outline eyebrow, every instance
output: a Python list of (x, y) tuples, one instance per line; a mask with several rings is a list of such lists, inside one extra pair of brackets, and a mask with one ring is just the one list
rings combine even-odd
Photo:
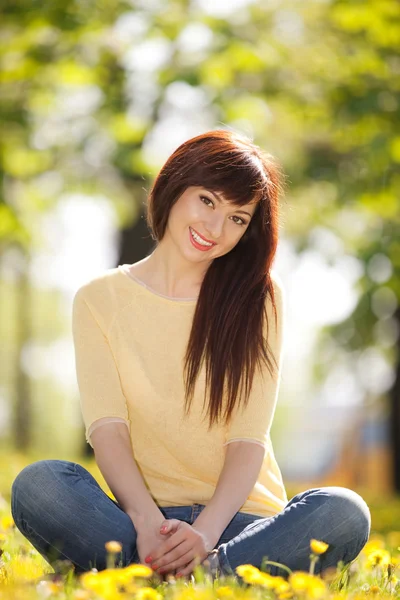
[[(218, 194), (210, 190), (207, 190), (218, 200), (221, 204), (221, 199)], [(246, 214), (251, 218), (252, 216), (249, 212), (242, 210), (237, 210), (234, 212)]]

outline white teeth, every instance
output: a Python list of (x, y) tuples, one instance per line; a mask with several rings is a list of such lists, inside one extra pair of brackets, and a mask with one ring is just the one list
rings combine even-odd
[(208, 246), (212, 246), (214, 244), (207, 242), (206, 242), (195, 233), (191, 227), (190, 230), (194, 239), (199, 243), (202, 245)]

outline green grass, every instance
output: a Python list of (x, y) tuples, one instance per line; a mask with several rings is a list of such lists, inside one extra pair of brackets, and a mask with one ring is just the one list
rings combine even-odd
[[(200, 565), (189, 579), (177, 580), (171, 576), (166, 582), (150, 570), (144, 574), (136, 569), (140, 565), (131, 565), (125, 569), (112, 567), (114, 563), (110, 555), (110, 568), (99, 573), (90, 572), (81, 577), (76, 576), (68, 563), (59, 563), (65, 570), (55, 578), (53, 569), (34, 548), (15, 526), (12, 520), (10, 508), (10, 492), (13, 479), (28, 464), (47, 457), (31, 454), (30, 456), (2, 451), (0, 455), (3, 467), (0, 474), (0, 599), (29, 599), (58, 598), (80, 600), (103, 598), (110, 600), (137, 598), (145, 600), (162, 600), (163, 596), (179, 600), (189, 600), (194, 597), (205, 600), (227, 596), (231, 598), (268, 598), (282, 600), (290, 599), (323, 598), (337, 600), (341, 598), (353, 598), (359, 600), (375, 597), (400, 598), (400, 564), (400, 498), (368, 498), (366, 494), (362, 494), (370, 507), (372, 516), (371, 537), (361, 554), (349, 565), (339, 565), (321, 576), (313, 576), (313, 561), (318, 560), (316, 554), (310, 562), (310, 573), (293, 572), (286, 579), (269, 576), (269, 563), (265, 560), (259, 571), (250, 565), (237, 568), (242, 581), (232, 578), (222, 578), (213, 582), (207, 578)], [(62, 457), (67, 460), (78, 462), (94, 475), (106, 493), (112, 495), (94, 460), (85, 461), (80, 458)], [(287, 487), (289, 498), (299, 491), (295, 486)]]

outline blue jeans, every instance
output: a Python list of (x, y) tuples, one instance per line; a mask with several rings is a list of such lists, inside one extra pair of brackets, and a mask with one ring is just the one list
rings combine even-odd
[[(11, 510), (16, 526), (51, 566), (57, 561), (67, 560), (73, 563), (76, 575), (95, 567), (99, 571), (106, 568), (106, 556), (105, 543), (110, 540), (119, 541), (123, 546), (120, 567), (140, 562), (136, 547), (136, 531), (130, 518), (118, 503), (109, 497), (90, 473), (79, 464), (64, 460), (47, 460), (36, 461), (25, 467), (13, 481), (11, 495)], [(347, 488), (334, 486), (310, 489), (294, 496), (280, 513), (269, 517), (237, 512), (222, 533), (216, 545), (222, 574), (238, 576), (234, 570), (240, 564), (251, 564), (260, 568), (263, 557), (287, 565), (290, 569), (309, 571), (310, 541), (313, 538), (329, 543), (329, 548), (316, 563), (315, 570), (316, 574), (342, 561), (346, 564), (356, 558), (368, 540), (371, 524), (371, 516), (367, 504), (357, 493)], [(166, 519), (175, 518), (192, 524), (206, 505), (195, 504), (182, 506), (158, 507)], [(268, 570), (272, 575), (287, 576), (287, 571), (269, 565)]]

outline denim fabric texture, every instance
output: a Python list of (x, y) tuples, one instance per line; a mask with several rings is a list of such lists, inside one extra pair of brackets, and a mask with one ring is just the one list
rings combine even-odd
[[(25, 467), (13, 481), (11, 493), (11, 510), (16, 526), (52, 567), (57, 561), (68, 560), (74, 565), (76, 575), (96, 567), (99, 571), (106, 568), (106, 554), (105, 543), (110, 540), (119, 541), (123, 546), (121, 566), (140, 562), (136, 547), (136, 531), (130, 518), (117, 503), (106, 494), (92, 475), (82, 465), (70, 461), (46, 459), (37, 461)], [(348, 488), (333, 486), (309, 489), (292, 497), (282, 512), (267, 518), (238, 511), (223, 532), (216, 545), (222, 575), (232, 575), (240, 580), (234, 569), (241, 564), (252, 564), (260, 569), (263, 557), (283, 564), (294, 570), (310, 570), (310, 540), (314, 538), (329, 543), (329, 550), (318, 559), (315, 569), (316, 574), (330, 567), (336, 567), (339, 561), (350, 562), (356, 558), (368, 540), (371, 526), (370, 510), (361, 496)], [(192, 525), (206, 505), (195, 504), (185, 506), (159, 507), (166, 519), (176, 518)], [(287, 572), (276, 566), (267, 568), (272, 575), (287, 576)]]

